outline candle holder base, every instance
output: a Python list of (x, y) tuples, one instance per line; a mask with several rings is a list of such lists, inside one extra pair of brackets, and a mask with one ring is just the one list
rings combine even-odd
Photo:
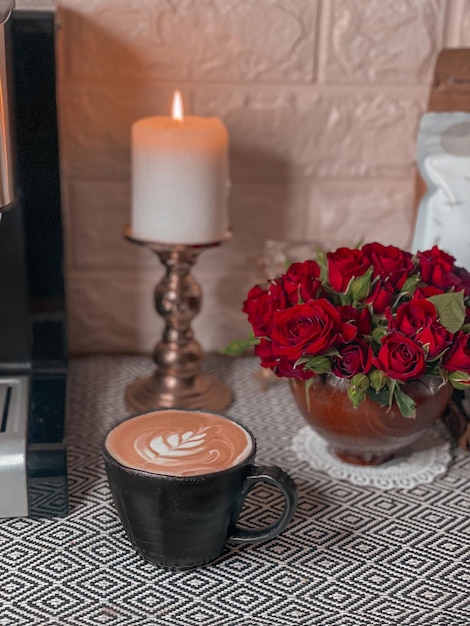
[(163, 318), (165, 325), (161, 339), (157, 343), (153, 352), (153, 359), (156, 367), (152, 375), (134, 381), (127, 386), (125, 394), (125, 402), (130, 410), (141, 413), (161, 408), (177, 408), (191, 410), (206, 410), (216, 413), (224, 411), (232, 402), (232, 392), (224, 383), (200, 372), (203, 356), (203, 350), (195, 338), (191, 326), (191, 321), (201, 308), (202, 296), (201, 288), (191, 273), (192, 267), (204, 250), (220, 245), (231, 237), (230, 231), (219, 241), (202, 244), (171, 244), (154, 241), (145, 241), (134, 237), (129, 226), (124, 231), (125, 238), (133, 243), (144, 246), (158, 256), (165, 268), (165, 275), (156, 286), (154, 294), (155, 307), (158, 314)]
[(190, 410), (205, 410), (216, 413), (224, 411), (232, 402), (232, 392), (223, 382), (213, 377), (199, 374), (192, 381), (184, 381), (171, 376), (160, 376), (157, 369), (152, 375), (137, 380), (127, 386), (125, 394), (125, 403), (131, 410), (140, 413), (166, 408), (176, 408)]

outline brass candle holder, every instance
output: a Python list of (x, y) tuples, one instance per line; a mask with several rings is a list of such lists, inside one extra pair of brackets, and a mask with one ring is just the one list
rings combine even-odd
[(156, 312), (165, 320), (165, 328), (153, 351), (153, 359), (157, 367), (151, 375), (137, 380), (128, 385), (125, 392), (125, 401), (129, 409), (141, 413), (161, 408), (201, 409), (213, 412), (220, 412), (227, 408), (232, 401), (232, 392), (223, 382), (213, 377), (202, 374), (200, 370), (204, 352), (194, 337), (190, 322), (199, 313), (202, 302), (202, 292), (199, 284), (191, 274), (191, 268), (204, 250), (221, 245), (231, 237), (230, 231), (221, 241), (205, 244), (172, 244), (142, 240), (133, 236), (128, 225), (123, 234), (128, 241), (146, 247), (158, 256), (166, 270), (165, 276), (156, 286), (154, 294)]

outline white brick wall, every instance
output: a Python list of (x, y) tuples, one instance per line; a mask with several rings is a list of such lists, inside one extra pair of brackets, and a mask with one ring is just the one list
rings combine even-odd
[(117, 352), (150, 352), (161, 331), (161, 322), (153, 310), (152, 289), (163, 272), (156, 257), (123, 240), (122, 231), (129, 218), (129, 188), (130, 124), (145, 115), (167, 114), (173, 89), (181, 88), (188, 113), (220, 116), (230, 132), (232, 192), (230, 202), (233, 239), (227, 246), (204, 253), (194, 271), (205, 292), (203, 310), (194, 322), (196, 336), (206, 349), (216, 349), (248, 331), (240, 306), (255, 276), (254, 260), (267, 238), (315, 239), (335, 246), (368, 239), (408, 246), (414, 222), (412, 203), (417, 123), (426, 105), (435, 58), (442, 47), (470, 45), (470, 2), (463, 0), (261, 0), (253, 3), (228, 0), (17, 0), (18, 8), (58, 8), (58, 82), (70, 345), (72, 353)]

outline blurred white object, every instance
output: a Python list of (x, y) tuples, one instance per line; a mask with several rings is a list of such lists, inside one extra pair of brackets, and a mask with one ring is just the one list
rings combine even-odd
[(428, 113), (422, 117), (419, 129), (417, 147), (417, 160), (419, 170), (429, 189), (420, 202), (412, 247), (413, 252), (429, 249), (435, 244), (455, 257), (457, 265), (470, 269), (470, 113)]
[(267, 240), (264, 245), (262, 256), (258, 259), (259, 279), (262, 281), (282, 275), (292, 262), (302, 262), (306, 260), (314, 259), (319, 250), (327, 251), (329, 249), (326, 242), (310, 241), (280, 240)]

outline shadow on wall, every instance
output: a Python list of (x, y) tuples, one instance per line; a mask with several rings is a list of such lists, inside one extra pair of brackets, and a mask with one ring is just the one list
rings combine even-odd
[(270, 153), (250, 148), (249, 153), (234, 138), (230, 151), (231, 161), (249, 160), (255, 171), (275, 171), (278, 175), (280, 183), (267, 185), (263, 184), (235, 182), (232, 187), (230, 198), (230, 216), (233, 235), (229, 243), (219, 253), (214, 251), (213, 264), (218, 263), (214, 254), (219, 254), (220, 259), (211, 296), (211, 305), (222, 313), (218, 317), (218, 328), (212, 331), (216, 340), (216, 347), (221, 347), (234, 338), (243, 338), (249, 331), (245, 316), (240, 310), (250, 288), (260, 280), (259, 265), (265, 242), (269, 239), (279, 240), (285, 239), (290, 230), (289, 217), (289, 208), (291, 204), (290, 163)]
[(247, 270), (251, 265), (253, 258), (262, 253), (264, 244), (267, 239), (281, 239), (286, 238), (286, 233), (293, 231), (289, 222), (289, 209), (292, 191), (290, 183), (291, 164), (275, 154), (251, 147), (247, 149), (233, 138), (230, 153), (230, 162), (249, 162), (254, 171), (267, 171), (276, 172), (276, 178), (279, 182), (270, 184), (253, 182), (247, 183), (238, 180), (233, 184), (230, 196), (230, 217), (233, 230), (232, 249), (238, 253), (242, 262), (248, 263)]
[(153, 288), (163, 271), (157, 258), (150, 252), (124, 240), (123, 227), (129, 222), (130, 206), (130, 126), (136, 119), (165, 110), (168, 88), (151, 102), (147, 97), (149, 88), (134, 79), (143, 73), (140, 56), (116, 36), (92, 21), (89, 16), (60, 8), (57, 16), (59, 27), (58, 48), (59, 104), (61, 139), (62, 177), (64, 181), (64, 207), (67, 244), (67, 290), (71, 352), (76, 355), (108, 352), (145, 353), (150, 351), (160, 335), (163, 324), (156, 316), (153, 303)]
[[(59, 67), (63, 175), (66, 188), (66, 204), (68, 308), (72, 353), (79, 354), (107, 352), (149, 353), (160, 336), (164, 324), (154, 310), (152, 292), (163, 270), (159, 260), (147, 250), (125, 241), (122, 234), (130, 213), (130, 127), (135, 120), (150, 115), (167, 114), (172, 91), (181, 86), (177, 83), (160, 83), (168, 69), (162, 62), (161, 68), (154, 48), (152, 67), (143, 53), (144, 47), (138, 40), (138, 33), (121, 37), (113, 20), (113, 32), (107, 29), (104, 15), (96, 10), (91, 16), (62, 8), (57, 12), (60, 24)], [(207, 350), (224, 346), (236, 333), (245, 334), (247, 322), (240, 309), (247, 292), (257, 278), (256, 257), (261, 254), (266, 239), (282, 239), (293, 235), (288, 213), (291, 197), (289, 162), (271, 153), (242, 144), (230, 127), (230, 120), (222, 120), (227, 124), (230, 136), (230, 160), (232, 164), (242, 163), (255, 173), (250, 183), (236, 179), (230, 194), (230, 213), (233, 236), (228, 244), (202, 255), (195, 268), (204, 296), (202, 312), (194, 319), (195, 335)], [(185, 101), (191, 102), (190, 88), (184, 86), (185, 67), (175, 67), (175, 76), (181, 79)], [(142, 19), (132, 16), (126, 20), (127, 29)], [(123, 28), (124, 20), (117, 21)]]

